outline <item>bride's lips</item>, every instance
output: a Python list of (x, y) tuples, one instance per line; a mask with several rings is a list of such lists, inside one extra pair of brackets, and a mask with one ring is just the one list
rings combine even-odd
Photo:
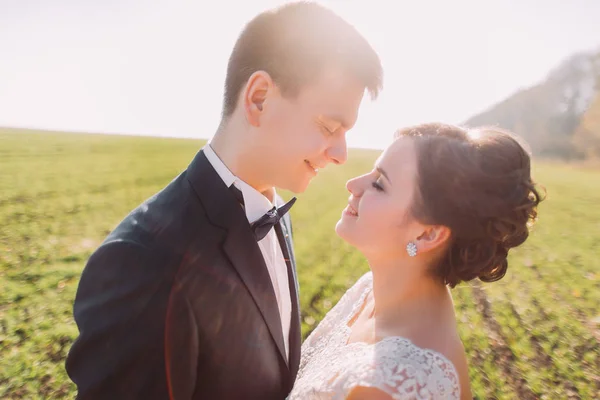
[(352, 205), (348, 204), (346, 208), (343, 210), (343, 214), (350, 217), (356, 217), (358, 216), (358, 212), (357, 211)]

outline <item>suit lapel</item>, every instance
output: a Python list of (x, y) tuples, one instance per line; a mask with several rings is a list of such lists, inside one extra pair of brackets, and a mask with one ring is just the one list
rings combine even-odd
[(290, 352), (288, 366), (290, 369), (290, 376), (293, 382), (298, 370), (300, 355), (301, 340), (298, 286), (294, 262), (292, 254), (291, 240), (285, 223), (275, 224), (275, 229), (287, 268), (288, 284), (290, 292), (291, 308), (291, 318), (289, 340), (289, 346)]
[(229, 230), (223, 248), (226, 254), (250, 293), (264, 320), (284, 360), (286, 360), (281, 320), (276, 297), (269, 273), (262, 254), (246, 220), (246, 224), (240, 223), (239, 226), (233, 227)]
[(208, 218), (214, 225), (219, 226), (226, 230), (226, 236), (223, 246), (223, 250), (251, 295), (267, 326), (283, 360), (287, 360), (285, 354), (281, 320), (274, 290), (264, 259), (242, 208), (216, 172), (201, 150), (189, 166), (187, 172), (189, 181), (204, 207)]
[(295, 255), (294, 251), (293, 238), (293, 231), (291, 227), (291, 220), (290, 213), (287, 213), (282, 219), (282, 226), (289, 252), (292, 265), (295, 272), (296, 266)]

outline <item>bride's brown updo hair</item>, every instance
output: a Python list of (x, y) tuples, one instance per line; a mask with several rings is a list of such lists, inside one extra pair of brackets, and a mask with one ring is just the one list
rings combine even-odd
[(446, 252), (432, 269), (433, 273), (451, 287), (455, 287), (458, 283), (478, 278), (485, 282), (497, 281), (505, 275), (508, 266), (507, 257), (509, 249), (519, 246), (528, 238), (530, 225), (537, 219), (537, 206), (542, 199), (531, 177), (530, 155), (511, 133), (494, 127), (485, 127), (467, 130), (456, 126), (438, 123), (431, 123), (404, 128), (396, 132), (396, 137), (410, 137), (414, 142), (417, 155), (417, 187), (411, 210), (412, 216), (422, 223), (447, 226), (451, 232), (451, 239)]

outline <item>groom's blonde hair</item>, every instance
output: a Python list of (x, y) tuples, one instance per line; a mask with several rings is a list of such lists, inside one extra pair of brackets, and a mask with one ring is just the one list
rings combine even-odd
[(239, 94), (251, 75), (258, 70), (267, 72), (285, 96), (295, 96), (303, 86), (316, 80), (320, 72), (327, 66), (331, 65), (344, 68), (362, 83), (373, 99), (377, 97), (382, 87), (383, 74), (380, 60), (376, 52), (367, 41), (354, 27), (330, 10), (318, 4), (309, 2), (295, 2), (260, 13), (246, 25), (236, 42), (228, 62), (222, 113), (224, 118), (230, 116), (236, 108)]

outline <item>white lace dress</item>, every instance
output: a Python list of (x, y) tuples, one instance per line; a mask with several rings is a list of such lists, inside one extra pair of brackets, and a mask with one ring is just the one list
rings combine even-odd
[(372, 275), (369, 271), (352, 286), (303, 343), (300, 367), (295, 385), (288, 399), (292, 400), (305, 399), (345, 399), (352, 389), (358, 386), (377, 388), (387, 393), (394, 399), (445, 399), (460, 399), (460, 390), (457, 372), (451, 362), (441, 354), (432, 350), (420, 348), (407, 339), (400, 337), (387, 337), (376, 343), (372, 344), (361, 342), (347, 343), (351, 331), (347, 324), (362, 307), (367, 295), (372, 290)]

